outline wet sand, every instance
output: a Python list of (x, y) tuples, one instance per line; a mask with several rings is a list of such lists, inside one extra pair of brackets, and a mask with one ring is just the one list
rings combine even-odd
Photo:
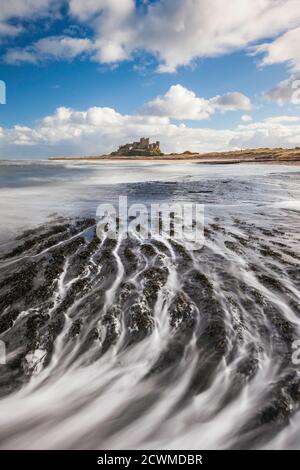
[(270, 155), (261, 155), (260, 153), (252, 152), (242, 152), (235, 154), (235, 152), (231, 153), (195, 154), (188, 155), (180, 154), (173, 155), (171, 154), (158, 157), (142, 157), (136, 156), (126, 157), (105, 155), (101, 156), (85, 156), (63, 157), (50, 157), (48, 161), (78, 162), (82, 162), (91, 164), (108, 163), (143, 163), (141, 164), (150, 163), (173, 164), (191, 163), (216, 165), (233, 165), (246, 163), (257, 164), (274, 164), (299, 166), (300, 162), (300, 155), (292, 151), (285, 156), (285, 152), (279, 154), (275, 153), (273, 158), (270, 158)]

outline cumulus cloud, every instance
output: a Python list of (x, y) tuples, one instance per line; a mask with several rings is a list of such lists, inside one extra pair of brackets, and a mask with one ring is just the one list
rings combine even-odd
[(97, 38), (98, 59), (103, 62), (109, 62), (129, 58), (135, 50), (140, 49), (151, 52), (159, 57), (160, 65), (159, 70), (163, 72), (174, 72), (178, 66), (187, 65), (199, 57), (212, 57), (225, 54), (248, 46), (266, 37), (272, 37), (293, 27), (300, 24), (300, 12), (298, 0), (232, 0), (225, 5), (219, 0), (161, 0), (148, 4), (147, 8), (138, 9), (135, 5), (133, 0), (125, 0), (119, 9), (120, 2), (104, 0), (95, 1), (91, 0), (84, 10), (80, 4), (79, 0), (72, 0), (70, 4), (71, 11), (82, 21), (87, 20), (89, 12), (96, 17), (93, 22)]
[(135, 43), (137, 40), (137, 29), (140, 18), (134, 0), (99, 0), (88, 0), (84, 2), (80, 0), (70, 0), (69, 6), (70, 10), (70, 14), (83, 23), (88, 22), (93, 27), (95, 34), (94, 42), (96, 51), (92, 59), (101, 63), (108, 63), (121, 61), (129, 58), (132, 52), (136, 47)]
[(194, 92), (189, 90), (178, 84), (170, 87), (165, 95), (157, 97), (146, 104), (143, 109), (144, 114), (147, 114), (157, 116), (166, 116), (177, 119), (194, 119), (196, 120), (207, 119), (214, 111), (208, 100), (196, 96)]
[(249, 98), (243, 94), (239, 92), (229, 92), (224, 95), (215, 97), (210, 100), (210, 102), (214, 108), (223, 111), (248, 110), (250, 110), (252, 106)]
[(271, 101), (275, 101), (278, 105), (282, 106), (287, 103), (291, 103), (296, 105), (300, 105), (300, 74), (296, 74), (281, 82), (275, 87), (269, 90), (265, 94), (266, 98)]
[(240, 148), (263, 147), (291, 147), (300, 146), (300, 118), (296, 116), (281, 116), (267, 119), (261, 122), (243, 124), (233, 129), (218, 129), (189, 127), (183, 124), (175, 125), (165, 116), (123, 115), (112, 108), (102, 107), (93, 107), (84, 111), (80, 111), (64, 107), (59, 107), (54, 114), (40, 120), (35, 127), (28, 127), (16, 125), (12, 128), (0, 128), (0, 147), (2, 158), (17, 157), (38, 158), (56, 155), (97, 155), (115, 150), (120, 143), (136, 140), (141, 136), (148, 136), (153, 140), (159, 139), (165, 152), (190, 150), (199, 152), (218, 151)]
[(187, 89), (181, 85), (177, 84), (170, 87), (168, 91), (163, 96), (159, 96), (147, 103), (143, 109), (143, 114), (157, 116), (166, 116), (170, 118), (184, 120), (199, 120), (208, 119), (217, 109), (221, 112), (239, 110), (247, 110), (251, 108), (251, 102), (249, 98), (238, 92), (228, 93), (224, 95), (214, 97), (210, 99), (199, 97), (192, 91)]
[[(300, 13), (299, 0), (232, 0), (225, 2), (218, 0), (158, 0), (154, 2), (144, 2), (138, 5), (134, 0), (68, 0), (68, 12), (71, 22), (76, 21), (93, 29), (91, 60), (103, 63), (113, 63), (132, 58), (136, 51), (146, 51), (158, 58), (160, 72), (174, 72), (177, 67), (191, 64), (196, 58), (215, 57), (253, 46), (266, 38), (277, 38), (258, 47), (256, 51), (264, 54), (263, 63), (288, 62), (296, 69), (299, 64), (299, 53), (296, 46), (299, 41)], [(35, 12), (41, 14), (54, 4), (64, 5), (63, 0), (14, 0), (1, 0), (5, 6), (4, 13), (0, 14), (1, 29), (18, 27), (18, 24), (11, 24), (10, 20), (17, 13), (21, 17), (29, 16)], [(61, 57), (59, 48), (56, 56)], [(11, 50), (10, 57), (14, 54)]]
[(264, 121), (241, 125), (236, 130), (236, 136), (230, 141), (230, 145), (241, 148), (274, 147), (292, 148), (300, 145), (300, 139), (299, 135), (300, 127), (300, 118), (297, 116), (278, 116), (265, 119)]

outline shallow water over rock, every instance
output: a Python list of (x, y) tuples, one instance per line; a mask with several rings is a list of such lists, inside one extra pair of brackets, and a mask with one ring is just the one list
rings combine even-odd
[[(42, 205), (43, 223), (29, 223), (25, 232), (16, 224), (14, 237), (3, 230), (1, 250), (0, 281), (0, 338), (6, 344), (7, 364), (0, 366), (0, 448), (97, 448), (101, 449), (150, 448), (299, 448), (300, 366), (292, 361), (294, 340), (299, 339), (299, 303), (300, 225), (298, 207), (300, 174), (296, 171), (260, 167), (250, 178), (240, 171), (231, 176), (228, 167), (214, 176), (207, 170), (194, 169), (197, 165), (183, 165), (171, 181), (163, 175), (165, 179), (117, 184), (95, 183), (95, 171), (82, 172), (77, 186), (86, 178), (86, 192), (77, 195), (70, 176), (68, 191), (59, 202), (72, 205), (72, 211), (62, 210), (46, 219), (50, 213), (48, 205)], [(153, 201), (189, 201), (205, 204), (205, 243), (201, 250), (190, 250), (185, 243), (168, 237), (141, 237), (111, 240), (103, 233), (100, 239), (96, 233), (95, 207), (102, 201), (93, 193), (96, 186), (106, 202), (125, 194), (133, 201), (149, 203)], [(53, 201), (53, 180), (41, 190)], [(1, 189), (12, 195), (12, 191), (28, 191), (19, 181), (14, 188)], [(37, 186), (30, 185), (30, 191), (36, 192)]]

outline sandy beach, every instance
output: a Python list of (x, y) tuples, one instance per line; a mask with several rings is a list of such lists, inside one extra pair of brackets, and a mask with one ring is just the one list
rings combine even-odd
[(258, 149), (251, 149), (234, 151), (206, 153), (202, 154), (196, 153), (169, 154), (160, 156), (123, 156), (111, 155), (89, 156), (64, 156), (50, 157), (49, 160), (54, 161), (66, 161), (90, 163), (135, 163), (151, 163), (174, 164), (191, 163), (216, 165), (225, 164), (255, 163), (293, 165), (299, 166), (300, 160), (300, 152), (298, 148), (292, 149), (272, 149), (260, 148)]

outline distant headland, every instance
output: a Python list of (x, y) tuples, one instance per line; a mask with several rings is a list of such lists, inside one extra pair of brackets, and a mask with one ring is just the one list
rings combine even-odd
[(159, 141), (150, 144), (150, 138), (141, 137), (140, 140), (120, 145), (117, 150), (109, 154), (89, 156), (65, 156), (49, 157), (49, 160), (78, 160), (90, 162), (137, 161), (154, 161), (170, 163), (173, 162), (190, 162), (208, 164), (224, 164), (253, 163), (265, 163), (300, 164), (300, 146), (293, 149), (271, 148), (243, 149), (239, 150), (219, 152), (202, 153), (194, 152), (187, 150), (181, 153), (172, 153), (164, 154), (161, 150)]

